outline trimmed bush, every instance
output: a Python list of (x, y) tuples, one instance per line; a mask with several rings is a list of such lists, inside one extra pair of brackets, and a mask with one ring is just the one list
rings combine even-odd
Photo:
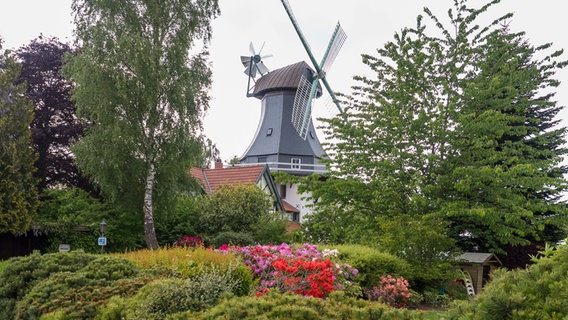
[(509, 272), (503, 269), (494, 272), (492, 280), (472, 302), (461, 302), (453, 304), (447, 315), (448, 319), (561, 319), (568, 318), (568, 245), (563, 245), (556, 251), (541, 258), (537, 262), (526, 269), (517, 269)]
[(355, 299), (346, 297), (343, 292), (338, 291), (331, 294), (328, 299), (322, 299), (297, 295), (289, 293), (281, 294), (271, 290), (268, 294), (258, 297), (233, 298), (224, 301), (212, 308), (199, 314), (187, 312), (174, 315), (167, 319), (179, 320), (190, 319), (248, 319), (252, 320), (265, 319), (390, 319), (402, 320), (407, 319), (425, 319), (424, 315), (420, 312), (401, 309), (393, 309), (381, 303)]
[(125, 311), (125, 318), (134, 320), (139, 319), (165, 319), (168, 315), (185, 311), (199, 311), (215, 305), (220, 297), (224, 295), (230, 296), (232, 291), (238, 286), (238, 282), (231, 277), (232, 270), (222, 271), (216, 268), (214, 268), (202, 273), (193, 278), (185, 280), (179, 279), (173, 279), (157, 280), (147, 285), (134, 297), (129, 301)]
[(326, 248), (333, 249), (337, 249), (339, 253), (338, 257), (340, 261), (348, 264), (357, 269), (359, 272), (357, 280), (363, 288), (371, 288), (378, 285), (381, 277), (388, 274), (394, 276), (402, 276), (410, 280), (410, 265), (403, 259), (393, 255), (373, 248), (360, 245), (323, 245), (320, 249)]
[(13, 319), (16, 302), (21, 299), (32, 289), (34, 285), (56, 273), (61, 272), (73, 272), (81, 269), (99, 256), (78, 251), (73, 251), (66, 253), (57, 253), (41, 255), (39, 252), (35, 252), (28, 256), (22, 257), (17, 257), (10, 259), (5, 267), (0, 274), (0, 319)]
[(96, 317), (93, 319), (98, 320), (123, 320), (125, 312), (126, 304), (126, 299), (122, 297), (116, 296), (112, 296), (106, 304), (101, 306), (98, 308)]
[(36, 319), (43, 315), (63, 308), (65, 316), (74, 319), (91, 319), (95, 316), (97, 307), (105, 303), (114, 295), (129, 296), (133, 295), (150, 280), (144, 277), (134, 278), (138, 273), (135, 267), (129, 262), (125, 260), (103, 256), (92, 262), (84, 268), (76, 272), (61, 272), (52, 274), (47, 278), (37, 283), (16, 305), (15, 319)]
[(254, 239), (250, 233), (239, 232), (227, 231), (225, 232), (220, 232), (212, 239), (212, 243), (215, 247), (219, 247), (224, 244), (242, 246), (246, 246), (254, 244)]

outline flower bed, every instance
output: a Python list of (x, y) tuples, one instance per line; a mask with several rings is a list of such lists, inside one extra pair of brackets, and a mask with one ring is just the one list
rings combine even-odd
[(256, 295), (264, 294), (273, 288), (283, 292), (288, 292), (321, 298), (328, 296), (330, 292), (342, 289), (346, 286), (351, 284), (359, 271), (346, 264), (333, 263), (330, 258), (337, 256), (337, 250), (325, 250), (321, 253), (315, 245), (306, 244), (291, 246), (284, 243), (280, 245), (248, 246), (244, 247), (232, 246), (223, 246), (219, 250), (228, 251), (240, 257), (259, 280), (259, 287)]

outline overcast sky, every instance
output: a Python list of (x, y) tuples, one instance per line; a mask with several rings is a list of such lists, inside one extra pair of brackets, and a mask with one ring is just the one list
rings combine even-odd
[[(204, 122), (206, 135), (216, 143), (224, 160), (242, 155), (253, 138), (260, 116), (260, 100), (245, 97), (247, 78), (243, 72), (244, 68), (240, 62), (240, 55), (249, 55), (249, 42), (253, 42), (258, 51), (264, 42), (263, 53), (275, 55), (263, 61), (271, 71), (302, 60), (309, 60), (279, 0), (219, 0), (222, 15), (213, 22), (214, 34), (210, 49), (213, 73), (212, 102)], [(373, 54), (403, 28), (415, 25), (416, 16), (423, 13), (423, 7), (428, 6), (439, 18), (445, 18), (447, 10), (452, 6), (454, 0), (399, 0), (393, 1), (359, 0), (289, 0), (296, 17), (317, 59), (320, 60), (336, 22), (340, 21), (348, 37), (344, 46), (327, 75), (333, 90), (349, 94), (350, 87), (354, 85), (353, 76), (368, 73), (359, 56), (363, 53)], [(60, 40), (71, 42), (73, 29), (70, 5), (71, 0), (0, 0), (0, 37), (4, 40), (3, 49), (17, 48), (28, 43), (41, 33), (45, 36), (57, 36)], [(568, 25), (566, 0), (504, 0), (485, 14), (484, 21), (489, 21), (507, 12), (515, 13), (510, 25), (512, 31), (525, 31), (530, 42), (535, 45), (552, 42), (555, 49), (568, 49)], [(568, 106), (568, 70), (563, 70), (556, 75), (562, 82), (556, 97), (561, 106)], [(568, 126), (568, 109), (560, 114), (564, 126)], [(320, 108), (314, 111), (316, 115), (328, 116), (328, 109)], [(487, 1), (470, 0), (470, 5), (479, 6)], [(322, 142), (326, 138), (320, 133), (319, 137)], [(568, 60), (568, 52), (563, 57)]]

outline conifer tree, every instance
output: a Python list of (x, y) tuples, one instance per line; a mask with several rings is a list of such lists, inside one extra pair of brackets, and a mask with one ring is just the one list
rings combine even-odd
[(556, 61), (563, 51), (557, 51), (538, 59), (538, 55), (544, 53), (551, 45), (533, 47), (524, 38), (522, 33), (511, 33), (504, 27), (485, 36), (482, 43), (473, 50), (475, 63), (464, 88), (464, 104), (461, 111), (454, 148), (458, 151), (452, 162), (453, 171), (447, 174), (454, 186), (448, 195), (443, 210), (452, 224), (452, 233), (463, 249), (470, 250), (475, 249), (503, 253), (505, 245), (526, 245), (531, 241), (549, 241), (556, 242), (562, 239), (567, 215), (565, 204), (560, 201), (561, 194), (567, 187), (564, 177), (567, 169), (561, 165), (562, 157), (566, 152), (563, 146), (566, 128), (558, 127), (556, 116), (561, 109), (554, 100), (554, 89), (560, 84), (553, 78), (554, 72), (567, 63)]
[(24, 97), (25, 85), (15, 85), (20, 71), (20, 67), (8, 51), (2, 53), (1, 42), (0, 38), (0, 233), (6, 232), (23, 233), (29, 230), (30, 224), (36, 212), (38, 204), (38, 198), (37, 183), (33, 176), (35, 170), (34, 163), (37, 157), (31, 143), (30, 123), (33, 119), (33, 105)]

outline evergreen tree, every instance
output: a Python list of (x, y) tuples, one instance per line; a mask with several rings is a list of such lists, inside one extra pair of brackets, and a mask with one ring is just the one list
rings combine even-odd
[(459, 123), (457, 127), (458, 137), (453, 144), (458, 152), (452, 162), (453, 170), (448, 176), (453, 185), (452, 192), (448, 194), (443, 210), (452, 224), (452, 233), (463, 249), (469, 250), (473, 249), (503, 253), (505, 245), (527, 245), (531, 241), (549, 241), (556, 242), (563, 239), (567, 213), (565, 205), (559, 198), (567, 186), (563, 176), (567, 171), (560, 164), (566, 151), (563, 146), (566, 128), (560, 128), (555, 117), (561, 109), (553, 100), (554, 90), (560, 83), (553, 79), (554, 72), (567, 63), (556, 61), (562, 52), (558, 51), (540, 59), (536, 57), (551, 46), (533, 47), (525, 41), (522, 33), (511, 33), (504, 27), (485, 36), (482, 43), (474, 49), (475, 63), (464, 90), (464, 102)]
[(8, 51), (1, 53), (1, 38), (0, 40), (0, 233), (6, 232), (23, 233), (29, 230), (30, 224), (37, 210), (38, 200), (37, 183), (33, 176), (35, 170), (34, 163), (37, 158), (31, 143), (30, 124), (33, 118), (33, 106), (24, 96), (26, 86), (15, 84), (20, 71), (20, 67)]
[[(73, 6), (78, 37), (81, 43), (81, 51), (66, 67), (66, 73), (77, 85), (73, 94), (79, 116), (84, 117), (93, 123), (83, 139), (73, 147), (79, 168), (93, 179), (107, 198), (132, 214), (143, 213), (144, 234), (147, 246), (154, 249), (158, 246), (154, 225), (154, 211), (160, 204), (173, 203), (166, 198), (174, 196), (178, 184), (189, 178), (186, 170), (202, 160), (201, 118), (209, 100), (207, 90), (210, 84), (211, 74), (207, 61), (207, 44), (211, 37), (211, 21), (219, 12), (217, 0), (73, 0)], [(204, 42), (204, 49), (200, 52), (196, 47)], [(197, 54), (190, 56), (189, 49), (194, 49)]]

